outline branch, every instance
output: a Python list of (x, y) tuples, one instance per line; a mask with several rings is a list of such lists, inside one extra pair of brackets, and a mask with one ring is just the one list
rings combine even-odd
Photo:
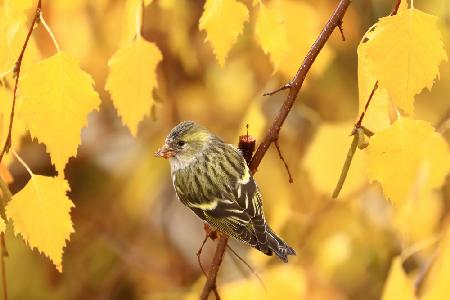
[(302, 86), (307, 74), (318, 55), (336, 27), (338, 27), (342, 24), (342, 20), (351, 1), (349, 0), (340, 0), (335, 10), (320, 34), (310, 49), (293, 79), (287, 84), (272, 93), (268, 93), (265, 95), (271, 95), (277, 92), (285, 89), (289, 89), (289, 92), (285, 101), (279, 111), (269, 130), (252, 159), (250, 166), (250, 170), (254, 173), (256, 172), (259, 165), (266, 153), (270, 145), (278, 139), (280, 130), (292, 107)]
[[(277, 143), (280, 130), (292, 107), (302, 86), (307, 74), (318, 55), (336, 27), (342, 26), (342, 19), (351, 1), (349, 0), (340, 0), (335, 10), (320, 34), (304, 59), (302, 64), (293, 79), (287, 84), (275, 91), (264, 94), (268, 96), (285, 89), (289, 89), (288, 95), (273, 123), (253, 157), (251, 155), (254, 148), (255, 140), (248, 135), (240, 136), (239, 142), (239, 146), (246, 160), (249, 165), (250, 171), (254, 174), (272, 142)], [(208, 296), (216, 287), (216, 281), (217, 275), (227, 244), (228, 237), (221, 235), (212, 264), (209, 271), (207, 279), (200, 297), (201, 300), (206, 300)], [(248, 149), (252, 149), (249, 155)], [(219, 298), (218, 293), (215, 298)]]
[(0, 163), (3, 157), (6, 152), (8, 152), (11, 146), (11, 139), (13, 123), (14, 118), (15, 108), (17, 93), (18, 84), (22, 63), (25, 51), (34, 28), (34, 25), (38, 23), (40, 19), (41, 11), (41, 0), (39, 0), (36, 9), (35, 14), (29, 29), (21, 51), (19, 56), (15, 64), (14, 71), (16, 77), (15, 82), (13, 94), (13, 99), (11, 111), (10, 115), (10, 119), (7, 137), (3, 148), (0, 154)]

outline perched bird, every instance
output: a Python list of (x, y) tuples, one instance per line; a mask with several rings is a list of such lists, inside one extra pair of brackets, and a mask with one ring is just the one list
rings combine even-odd
[(164, 146), (157, 151), (154, 155), (169, 159), (173, 183), (177, 195), (180, 201), (211, 227), (226, 235), (230, 236), (255, 248), (267, 255), (275, 254), (284, 262), (288, 262), (288, 255), (296, 255), (295, 251), (276, 235), (266, 223), (263, 211), (261, 194), (240, 151), (231, 145), (224, 143), (221, 139), (193, 121), (184, 121), (173, 128), (167, 137)]

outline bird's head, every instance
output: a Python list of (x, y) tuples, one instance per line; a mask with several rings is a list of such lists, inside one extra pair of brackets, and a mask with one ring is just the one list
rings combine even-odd
[(199, 153), (201, 153), (208, 144), (212, 136), (210, 132), (201, 126), (192, 121), (184, 121), (173, 128), (165, 140), (165, 144), (155, 153), (155, 156), (166, 158), (174, 158), (178, 161), (189, 161), (195, 157)]

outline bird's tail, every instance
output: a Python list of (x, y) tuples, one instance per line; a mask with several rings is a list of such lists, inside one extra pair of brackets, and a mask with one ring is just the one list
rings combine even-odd
[(267, 231), (268, 245), (269, 249), (279, 257), (283, 262), (287, 263), (288, 261), (288, 255), (296, 255), (296, 254), (295, 250), (288, 245), (281, 238), (277, 236), (269, 226), (267, 226)]

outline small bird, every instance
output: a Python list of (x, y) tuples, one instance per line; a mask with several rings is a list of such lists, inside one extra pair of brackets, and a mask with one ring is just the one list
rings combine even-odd
[(295, 251), (273, 232), (265, 220), (262, 204), (262, 197), (245, 161), (240, 151), (231, 145), (224, 143), (221, 139), (193, 121), (184, 121), (174, 127), (166, 138), (164, 145), (154, 155), (169, 159), (173, 183), (177, 196), (182, 203), (189, 208), (201, 219), (213, 228), (244, 243), (249, 245), (269, 256), (274, 253), (284, 262), (288, 262), (288, 255), (296, 255)]

